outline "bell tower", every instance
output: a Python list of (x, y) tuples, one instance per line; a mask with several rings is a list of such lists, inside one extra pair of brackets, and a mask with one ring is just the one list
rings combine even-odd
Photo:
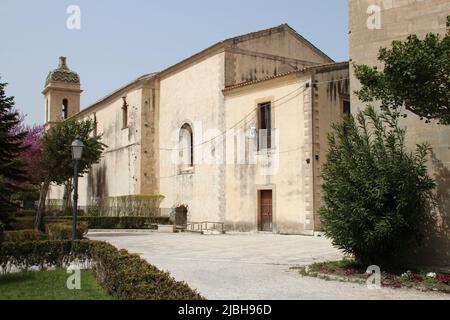
[(80, 87), (80, 80), (79, 75), (68, 68), (66, 57), (60, 57), (58, 68), (50, 72), (47, 77), (43, 94), (44, 95), (45, 125), (46, 129), (50, 128), (51, 125), (69, 118), (76, 114), (80, 111), (80, 96), (82, 91)]

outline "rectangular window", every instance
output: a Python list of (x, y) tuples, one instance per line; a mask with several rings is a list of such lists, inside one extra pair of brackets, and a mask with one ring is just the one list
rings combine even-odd
[(258, 140), (258, 150), (271, 149), (272, 145), (272, 126), (271, 105), (270, 101), (259, 105), (258, 108), (259, 117), (258, 115), (259, 122), (258, 127), (259, 131)]

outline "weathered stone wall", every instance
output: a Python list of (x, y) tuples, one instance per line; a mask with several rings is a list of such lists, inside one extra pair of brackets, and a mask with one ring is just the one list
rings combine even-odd
[[(343, 100), (348, 97), (348, 64), (344, 63), (327, 68), (319, 68), (301, 73), (295, 73), (259, 83), (225, 91), (225, 107), (227, 111), (227, 127), (231, 127), (247, 116), (246, 121), (240, 124), (240, 128), (247, 131), (252, 127), (257, 128), (257, 108), (260, 103), (272, 102), (272, 124), (277, 136), (274, 141), (276, 147), (269, 151), (256, 151), (256, 137), (252, 136), (227, 136), (227, 149), (237, 152), (245, 145), (246, 163), (239, 164), (238, 154), (234, 156), (238, 164), (227, 164), (227, 207), (226, 222), (229, 228), (244, 231), (257, 231), (259, 222), (259, 202), (258, 195), (260, 190), (272, 190), (273, 200), (273, 210), (274, 232), (286, 234), (301, 234), (310, 235), (321, 230), (320, 218), (317, 212), (321, 204), (321, 167), (325, 159), (328, 144), (326, 138), (332, 123), (342, 121)], [(257, 160), (253, 164), (250, 159), (253, 155)], [(268, 171), (267, 162), (272, 170)], [(311, 85), (312, 80), (316, 85)]]
[(348, 63), (343, 63), (335, 66), (319, 68), (314, 71), (313, 78), (315, 83), (313, 97), (313, 114), (314, 128), (312, 132), (314, 143), (314, 215), (313, 222), (315, 231), (320, 231), (322, 227), (320, 216), (318, 212), (323, 203), (322, 198), (322, 189), (323, 181), (321, 175), (323, 165), (326, 161), (326, 157), (328, 150), (328, 135), (332, 130), (331, 124), (341, 122), (343, 113), (345, 100), (350, 101), (349, 91), (350, 85)]
[[(201, 144), (219, 134), (225, 127), (225, 114), (223, 96), (221, 90), (224, 86), (224, 52), (212, 56), (160, 80), (160, 106), (159, 123), (160, 173), (159, 177), (160, 193), (166, 197), (162, 204), (163, 208), (173, 208), (185, 203), (189, 208), (189, 220), (198, 222), (203, 221), (222, 221), (224, 217), (225, 207), (224, 171), (223, 166), (212, 163), (204, 163), (206, 159), (216, 156), (214, 145), (217, 142)], [(178, 141), (181, 127), (187, 123), (192, 127), (194, 140), (194, 167), (192, 172), (180, 173), (180, 166), (175, 162), (178, 158)]]
[[(79, 179), (79, 206), (87, 206), (102, 198), (120, 196), (140, 194), (151, 194), (157, 191), (156, 179), (153, 178), (154, 174), (153, 166), (156, 160), (156, 154), (148, 151), (155, 150), (155, 141), (154, 116), (155, 102), (153, 85), (142, 86), (136, 85), (117, 92), (103, 101), (80, 113), (77, 119), (97, 119), (97, 132), (102, 135), (102, 141), (107, 147), (99, 164), (94, 165), (90, 171)], [(53, 185), (48, 199), (61, 199), (63, 195), (63, 187)], [(123, 128), (122, 113), (123, 101), (122, 97), (126, 97), (128, 108), (128, 126)]]
[[(235, 137), (231, 135), (227, 137), (227, 147), (236, 153), (232, 159), (238, 164), (231, 163), (227, 165), (227, 202), (226, 221), (228, 228), (243, 231), (258, 231), (259, 209), (258, 194), (260, 190), (272, 190), (273, 200), (273, 210), (274, 232), (280, 233), (303, 234), (312, 234), (307, 230), (305, 212), (306, 208), (305, 195), (311, 187), (306, 184), (304, 168), (301, 163), (306, 162), (305, 155), (309, 148), (306, 143), (305, 126), (306, 119), (304, 111), (305, 93), (310, 91), (304, 87), (309, 80), (309, 76), (291, 76), (262, 83), (255, 86), (239, 88), (226, 93), (227, 127), (231, 127), (250, 114), (245, 122), (240, 125), (239, 129), (245, 131), (245, 136)], [(257, 128), (257, 108), (259, 103), (272, 102), (272, 125), (280, 139), (275, 139), (276, 149), (258, 152), (256, 147), (257, 141), (256, 136), (249, 136), (249, 131), (252, 127)], [(239, 157), (245, 157), (245, 161), (241, 161)], [(264, 164), (267, 159), (269, 165)]]
[(298, 70), (306, 66), (331, 62), (332, 60), (319, 51), (319, 50), (305, 40), (303, 40), (288, 27), (281, 25), (278, 29), (250, 34), (241, 38), (226, 46), (226, 86), (230, 86), (239, 83), (251, 81), (285, 73), (291, 71)]
[[(379, 47), (388, 47), (393, 40), (404, 40), (409, 34), (416, 34), (421, 37), (430, 32), (445, 34), (447, 18), (450, 14), (450, 2), (446, 0), (428, 0), (424, 1), (400, 0), (383, 1), (379, 0), (349, 0), (350, 29), (350, 56), (353, 63), (380, 66), (377, 57)], [(417, 143), (426, 142), (430, 143), (433, 149), (429, 164), (431, 176), (435, 178), (437, 183), (437, 194), (440, 213), (434, 229), (427, 231), (427, 237), (424, 247), (417, 250), (416, 254), (408, 257), (417, 264), (430, 265), (450, 265), (450, 130), (449, 126), (439, 126), (434, 122), (426, 124), (413, 114), (407, 111), (408, 117), (401, 122), (407, 129), (408, 142), (412, 149)], [(366, 11), (370, 5), (378, 5), (381, 9), (380, 15), (381, 21), (380, 29), (369, 29), (366, 23), (369, 16)], [(351, 73), (352, 109), (355, 112), (364, 106), (353, 93), (361, 86)]]

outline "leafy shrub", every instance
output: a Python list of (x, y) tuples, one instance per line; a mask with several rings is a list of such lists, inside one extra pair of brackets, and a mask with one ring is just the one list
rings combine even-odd
[[(89, 229), (156, 229), (158, 224), (170, 224), (170, 220), (169, 217), (101, 217), (79, 216), (78, 219), (79, 222), (86, 222)], [(12, 230), (19, 230), (34, 229), (34, 216), (17, 217), (12, 224)], [(71, 216), (61, 216), (53, 217), (47, 216), (43, 219), (45, 224), (54, 223), (69, 223), (73, 220)]]
[(334, 132), (329, 135), (329, 150), (322, 174), (324, 181), (323, 189), (325, 205), (320, 210), (326, 236), (333, 240), (334, 245), (355, 256), (358, 261), (367, 264), (392, 263), (394, 258), (407, 244), (416, 243), (421, 239), (421, 229), (429, 220), (432, 211), (429, 206), (431, 202), (431, 191), (435, 186), (434, 181), (427, 175), (426, 159), (428, 151), (428, 145), (418, 145), (414, 154), (406, 151), (405, 140), (406, 130), (399, 127), (398, 121), (399, 113), (386, 109), (379, 115), (371, 106), (354, 117), (348, 117), (345, 122), (334, 126)]
[[(72, 224), (67, 222), (61, 222), (59, 223), (47, 223), (45, 226), (46, 234), (50, 240), (68, 240), (72, 239)], [(77, 222), (77, 239), (82, 239), (86, 234), (88, 230), (87, 222)]]
[(8, 231), (3, 232), (3, 241), (8, 242), (21, 242), (25, 241), (42, 240), (46, 239), (46, 236), (40, 232), (33, 229), (28, 230)]
[(159, 215), (159, 209), (161, 201), (165, 198), (161, 195), (127, 195), (129, 196), (110, 197), (100, 200), (88, 207), (88, 213), (93, 216), (124, 217), (122, 216), (143, 217), (154, 217)]
[[(51, 217), (61, 217), (70, 216), (72, 213), (72, 208), (69, 208), (65, 211), (59, 208), (54, 208), (46, 210), (46, 216)], [(84, 216), (85, 214), (84, 210), (80, 210), (80, 208), (77, 212), (77, 215), (80, 216)]]
[(38, 241), (18, 243), (6, 242), (0, 246), (0, 267), (8, 272), (7, 266), (13, 265), (21, 269), (26, 270), (33, 266), (48, 267), (52, 266), (61, 267), (65, 266), (72, 262), (92, 263), (95, 276), (100, 285), (116, 298), (126, 300), (199, 300), (204, 298), (183, 282), (178, 282), (171, 277), (169, 273), (161, 271), (138, 256), (129, 253), (125, 250), (119, 250), (108, 243), (85, 240), (81, 241)]
[(87, 219), (90, 229), (156, 229), (158, 224), (169, 224), (169, 217), (90, 217)]
[(7, 230), (26, 230), (33, 229), (34, 227), (34, 217), (30, 217), (32, 216), (28, 217), (15, 217), (11, 223)]
[(26, 217), (30, 217), (34, 219), (34, 218), (36, 215), (36, 211), (34, 210), (23, 210), (15, 213), (15, 217), (20, 218)]

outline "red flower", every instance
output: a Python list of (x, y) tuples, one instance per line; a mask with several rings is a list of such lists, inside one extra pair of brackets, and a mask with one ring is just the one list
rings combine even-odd
[(345, 272), (347, 276), (348, 275), (352, 275), (356, 272), (351, 268), (347, 268)]
[(437, 278), (441, 283), (448, 285), (450, 285), (450, 275), (438, 275)]
[(409, 279), (412, 281), (417, 282), (422, 282), (424, 280), (422, 276), (417, 274), (412, 274)]

